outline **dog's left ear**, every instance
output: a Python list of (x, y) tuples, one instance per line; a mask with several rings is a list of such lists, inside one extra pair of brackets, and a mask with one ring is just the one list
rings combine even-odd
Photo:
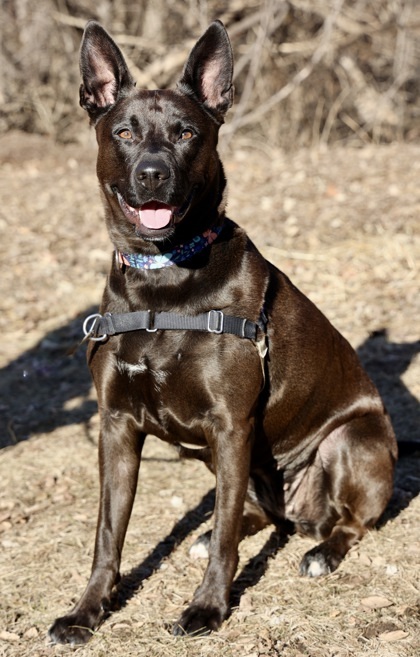
[(129, 71), (120, 49), (100, 24), (94, 21), (89, 21), (84, 32), (80, 53), (80, 66), (83, 82), (80, 88), (80, 104), (88, 113), (93, 123), (123, 96), (135, 87), (135, 83)]
[(217, 20), (212, 23), (193, 48), (185, 65), (182, 76), (177, 86), (182, 92), (195, 97), (222, 123), (224, 115), (232, 104), (234, 88), (232, 84), (233, 70), (233, 53), (227, 32), (223, 24)]

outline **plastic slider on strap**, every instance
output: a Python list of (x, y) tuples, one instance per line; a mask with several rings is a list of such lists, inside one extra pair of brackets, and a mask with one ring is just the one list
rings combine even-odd
[(147, 311), (148, 315), (148, 327), (145, 328), (146, 331), (150, 333), (153, 333), (157, 331), (158, 330), (157, 328), (153, 328), (154, 322), (154, 313), (150, 310)]
[(207, 328), (208, 332), (213, 333), (219, 334), (223, 333), (224, 325), (224, 315), (222, 311), (218, 310), (210, 310), (207, 315)]

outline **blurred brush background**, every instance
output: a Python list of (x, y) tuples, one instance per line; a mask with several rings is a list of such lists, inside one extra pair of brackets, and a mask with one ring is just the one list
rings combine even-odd
[(83, 27), (91, 17), (102, 23), (122, 48), (139, 87), (164, 88), (175, 84), (188, 51), (212, 19), (219, 18), (224, 22), (232, 39), (236, 60), (235, 76), (236, 102), (225, 129), (226, 139), (239, 131), (249, 132), (285, 149), (339, 142), (347, 144), (388, 143), (396, 140), (416, 141), (420, 133), (420, 3), (415, 0), (235, 0), (38, 0), (2, 0), (0, 12), (0, 133), (15, 129), (52, 136), (59, 142), (81, 141), (86, 130), (84, 114), (77, 109), (79, 80), (78, 53)]

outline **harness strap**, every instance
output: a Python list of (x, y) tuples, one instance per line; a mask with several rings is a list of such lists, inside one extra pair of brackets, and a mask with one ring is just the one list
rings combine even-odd
[(165, 312), (153, 312), (147, 310), (128, 313), (115, 313), (96, 314), (88, 316), (83, 325), (84, 336), (94, 341), (104, 341), (110, 336), (131, 331), (142, 330), (149, 332), (154, 332), (158, 330), (194, 330), (218, 334), (226, 333), (253, 340), (257, 340), (258, 328), (265, 333), (266, 319), (263, 312), (258, 322), (234, 316), (226, 315), (221, 310), (214, 310), (194, 316)]

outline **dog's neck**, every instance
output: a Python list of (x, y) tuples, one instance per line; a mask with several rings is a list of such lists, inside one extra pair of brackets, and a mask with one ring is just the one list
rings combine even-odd
[(125, 266), (146, 270), (153, 269), (159, 269), (182, 263), (187, 260), (196, 255), (209, 246), (218, 236), (222, 229), (222, 226), (216, 226), (195, 237), (188, 243), (179, 245), (172, 250), (165, 253), (161, 253), (156, 255), (134, 253), (134, 254), (123, 253), (118, 251), (116, 252), (117, 262), (120, 267)]

